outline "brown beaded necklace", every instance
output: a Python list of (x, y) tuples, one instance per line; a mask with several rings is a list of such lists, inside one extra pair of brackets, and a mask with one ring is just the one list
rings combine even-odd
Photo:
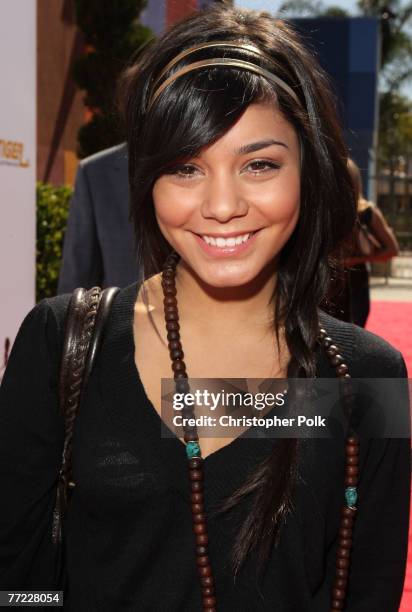
[[(202, 591), (202, 608), (204, 612), (216, 612), (216, 600), (213, 574), (208, 554), (208, 539), (206, 517), (204, 512), (203, 481), (203, 467), (197, 427), (184, 426), (184, 439), (186, 444), (191, 492), (191, 503), (193, 527), (196, 545), (196, 560)], [(356, 512), (359, 454), (359, 440), (353, 431), (349, 430), (346, 443), (345, 489), (344, 496), (345, 501), (342, 505), (336, 563), (336, 570), (331, 599), (331, 611), (344, 610), (349, 570), (353, 528)], [(162, 274), (162, 286), (164, 298), (164, 310), (168, 344), (175, 384), (176, 392), (185, 393), (189, 391), (188, 378), (181, 341), (175, 281), (175, 269), (180, 256), (172, 250), (166, 261)], [(323, 346), (338, 378), (346, 379), (350, 377), (349, 371), (337, 347), (324, 329), (319, 327), (319, 341)], [(185, 416), (194, 417), (194, 407), (186, 406)]]

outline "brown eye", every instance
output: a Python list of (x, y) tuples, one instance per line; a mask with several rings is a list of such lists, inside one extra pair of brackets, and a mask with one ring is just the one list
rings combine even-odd
[(196, 167), (190, 164), (181, 164), (172, 167), (166, 171), (166, 174), (175, 176), (179, 178), (185, 179), (189, 179), (196, 175), (197, 169)]
[(280, 165), (270, 161), (266, 160), (256, 160), (248, 164), (247, 168), (251, 168), (252, 174), (262, 174), (271, 170), (278, 169), (280, 168)]

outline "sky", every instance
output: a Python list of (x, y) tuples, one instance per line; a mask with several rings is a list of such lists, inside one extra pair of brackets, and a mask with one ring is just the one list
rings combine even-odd
[[(250, 9), (265, 10), (275, 13), (283, 2), (282, 0), (235, 0), (234, 2), (237, 6)], [(356, 14), (357, 10), (357, 0), (321, 0), (325, 6), (339, 6), (351, 13)]]

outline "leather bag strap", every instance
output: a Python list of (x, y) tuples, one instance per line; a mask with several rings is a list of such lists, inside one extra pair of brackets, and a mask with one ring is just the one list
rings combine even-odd
[(61, 413), (64, 419), (65, 429), (65, 436), (58, 481), (56, 503), (53, 515), (52, 536), (52, 542), (56, 544), (60, 543), (62, 538), (62, 521), (70, 500), (70, 493), (75, 485), (73, 481), (71, 460), (72, 452), (72, 439), (75, 419), (81, 404), (82, 399), (103, 335), (104, 327), (110, 312), (111, 305), (120, 288), (113, 287), (102, 291), (98, 286), (88, 290), (79, 287), (73, 292), (67, 313), (60, 374), (60, 382), (59, 389)]

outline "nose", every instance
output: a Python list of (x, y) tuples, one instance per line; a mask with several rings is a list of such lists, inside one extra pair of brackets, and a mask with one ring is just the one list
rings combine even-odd
[(225, 173), (218, 176), (210, 177), (208, 183), (201, 207), (201, 213), (204, 218), (212, 218), (222, 223), (224, 223), (235, 217), (241, 217), (246, 215), (249, 209), (249, 206), (241, 191), (240, 186), (236, 184), (236, 179)]

